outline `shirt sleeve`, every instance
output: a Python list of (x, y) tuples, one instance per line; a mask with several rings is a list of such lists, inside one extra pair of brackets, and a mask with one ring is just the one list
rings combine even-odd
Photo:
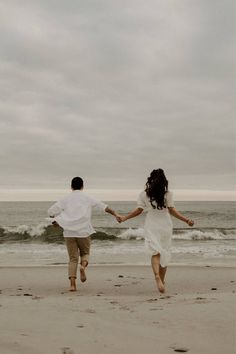
[(143, 190), (139, 195), (137, 201), (137, 207), (140, 208), (145, 209), (146, 207), (145, 197), (145, 193)]
[(51, 206), (48, 210), (48, 215), (52, 217), (55, 216), (59, 215), (62, 211), (63, 210), (62, 203), (59, 201), (57, 202)]
[(105, 211), (105, 210), (107, 207), (107, 205), (101, 201), (96, 199), (92, 197), (90, 198), (92, 207), (94, 207), (103, 211)]
[(166, 195), (166, 203), (167, 207), (174, 207), (173, 193), (169, 191), (168, 191)]

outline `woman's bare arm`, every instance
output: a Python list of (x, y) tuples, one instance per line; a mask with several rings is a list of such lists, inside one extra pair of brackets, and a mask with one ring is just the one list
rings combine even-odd
[(169, 207), (168, 209), (170, 214), (176, 218), (182, 221), (187, 223), (189, 226), (193, 226), (194, 225), (194, 221), (190, 219), (187, 218), (180, 213), (173, 207)]
[(138, 207), (138, 208), (135, 209), (128, 214), (129, 215), (124, 216), (118, 215), (117, 219), (119, 222), (123, 222), (127, 220), (135, 217), (139, 215), (143, 212), (143, 208)]

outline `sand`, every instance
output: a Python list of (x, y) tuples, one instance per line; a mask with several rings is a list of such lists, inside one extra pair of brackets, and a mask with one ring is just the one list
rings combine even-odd
[(79, 285), (78, 293), (67, 292), (66, 266), (36, 267), (0, 267), (0, 354), (91, 354), (95, 353), (110, 354), (144, 354), (186, 352), (190, 354), (235, 354), (235, 302), (236, 290), (235, 267), (171, 266), (167, 274), (167, 294), (161, 295), (157, 292), (150, 267), (146, 266), (90, 266), (87, 273), (88, 281)]

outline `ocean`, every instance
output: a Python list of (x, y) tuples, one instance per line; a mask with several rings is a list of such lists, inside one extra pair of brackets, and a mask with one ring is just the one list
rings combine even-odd
[[(236, 245), (236, 202), (176, 202), (176, 209), (196, 222), (193, 229), (173, 217), (174, 228), (172, 246), (172, 264), (207, 265), (215, 264), (220, 265), (235, 265)], [(67, 263), (67, 255), (61, 229), (49, 226), (46, 221), (48, 209), (53, 202), (0, 202), (0, 266), (28, 266), (63, 265)], [(93, 226), (97, 232), (92, 237), (91, 264), (150, 264), (150, 260), (145, 251), (143, 226), (145, 215), (132, 219), (125, 223), (120, 224), (109, 214), (99, 212), (95, 210), (92, 218)], [(119, 213), (124, 214), (136, 207), (135, 202), (118, 202), (106, 202)]]

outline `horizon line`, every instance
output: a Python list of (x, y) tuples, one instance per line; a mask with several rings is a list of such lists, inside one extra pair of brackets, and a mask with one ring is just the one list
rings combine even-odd
[[(60, 199), (71, 191), (70, 189), (57, 189), (39, 188), (41, 189), (30, 188), (24, 189), (26, 188), (9, 188), (1, 189), (0, 187), (0, 201), (52, 201)], [(197, 189), (180, 189), (174, 188), (170, 190), (172, 190), (174, 194), (174, 200), (179, 201), (236, 201), (236, 191), (232, 190), (225, 191), (221, 190)], [(135, 201), (140, 193), (141, 189), (93, 189), (85, 189), (84, 191), (90, 194), (99, 199), (106, 201)]]

